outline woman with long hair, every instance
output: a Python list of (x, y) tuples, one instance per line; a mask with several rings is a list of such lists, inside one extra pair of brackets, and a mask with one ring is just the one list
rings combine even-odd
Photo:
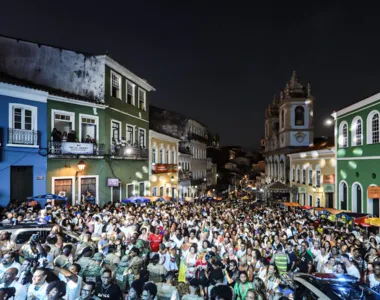
[(245, 300), (247, 296), (248, 290), (252, 289), (253, 288), (253, 284), (249, 281), (248, 280), (248, 275), (246, 271), (240, 271), (239, 278), (239, 280), (235, 283), (234, 290), (235, 295), (237, 300)]

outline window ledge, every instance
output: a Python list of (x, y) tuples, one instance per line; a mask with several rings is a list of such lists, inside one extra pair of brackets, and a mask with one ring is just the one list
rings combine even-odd
[(32, 145), (16, 144), (6, 144), (6, 146), (11, 147), (15, 147), (30, 148), (36, 148), (36, 149), (40, 148), (39, 145)]

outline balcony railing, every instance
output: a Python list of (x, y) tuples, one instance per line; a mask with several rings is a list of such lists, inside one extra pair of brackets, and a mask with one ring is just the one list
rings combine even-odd
[(178, 165), (176, 164), (168, 164), (152, 163), (152, 169), (153, 173), (167, 173), (178, 172)]
[(111, 145), (111, 155), (115, 157), (126, 159), (148, 159), (149, 155), (149, 150), (144, 147), (137, 145)]
[(105, 145), (103, 144), (82, 143), (68, 142), (48, 141), (48, 145), (49, 155), (76, 155), (103, 156), (104, 154)]
[(193, 133), (189, 133), (188, 136), (190, 140), (196, 140), (207, 144), (208, 142), (208, 138), (204, 136), (201, 136), (197, 134)]
[(8, 128), (8, 144), (28, 145), (33, 146), (37, 146), (38, 144), (38, 131), (32, 130), (16, 129), (12, 128)]
[(186, 171), (180, 170), (179, 173), (179, 181), (186, 180), (190, 180), (192, 178), (192, 174), (191, 171), (184, 170)]

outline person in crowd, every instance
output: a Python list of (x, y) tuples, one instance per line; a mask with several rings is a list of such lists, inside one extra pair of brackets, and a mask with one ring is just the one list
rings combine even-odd
[(0, 285), (0, 289), (5, 288), (13, 287), (15, 290), (14, 300), (25, 300), (27, 297), (27, 290), (25, 286), (16, 281), (16, 278), (18, 273), (18, 269), (16, 268), (10, 268), (6, 270), (2, 276), (2, 282)]
[(27, 299), (30, 300), (43, 300), (46, 298), (47, 294), (47, 290), (48, 284), (46, 280), (48, 274), (48, 270), (44, 268), (39, 268), (34, 271), (32, 280), (32, 284), (29, 286), (27, 294)]
[(123, 295), (118, 285), (112, 282), (112, 271), (108, 269), (106, 269), (102, 272), (101, 277), (101, 283), (96, 285), (95, 292), (95, 296), (102, 300), (109, 299), (117, 300), (121, 300), (123, 299)]

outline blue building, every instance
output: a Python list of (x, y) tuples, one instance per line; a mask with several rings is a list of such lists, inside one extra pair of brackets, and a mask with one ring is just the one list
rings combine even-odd
[(48, 135), (46, 131), (47, 107), (47, 101), (48, 93), (35, 86), (29, 84), (15, 79), (7, 75), (0, 74), (0, 132), (1, 136), (0, 161), (0, 206), (5, 206), (11, 201), (16, 203), (24, 201), (26, 197), (46, 193), (47, 153), (47, 147)]

